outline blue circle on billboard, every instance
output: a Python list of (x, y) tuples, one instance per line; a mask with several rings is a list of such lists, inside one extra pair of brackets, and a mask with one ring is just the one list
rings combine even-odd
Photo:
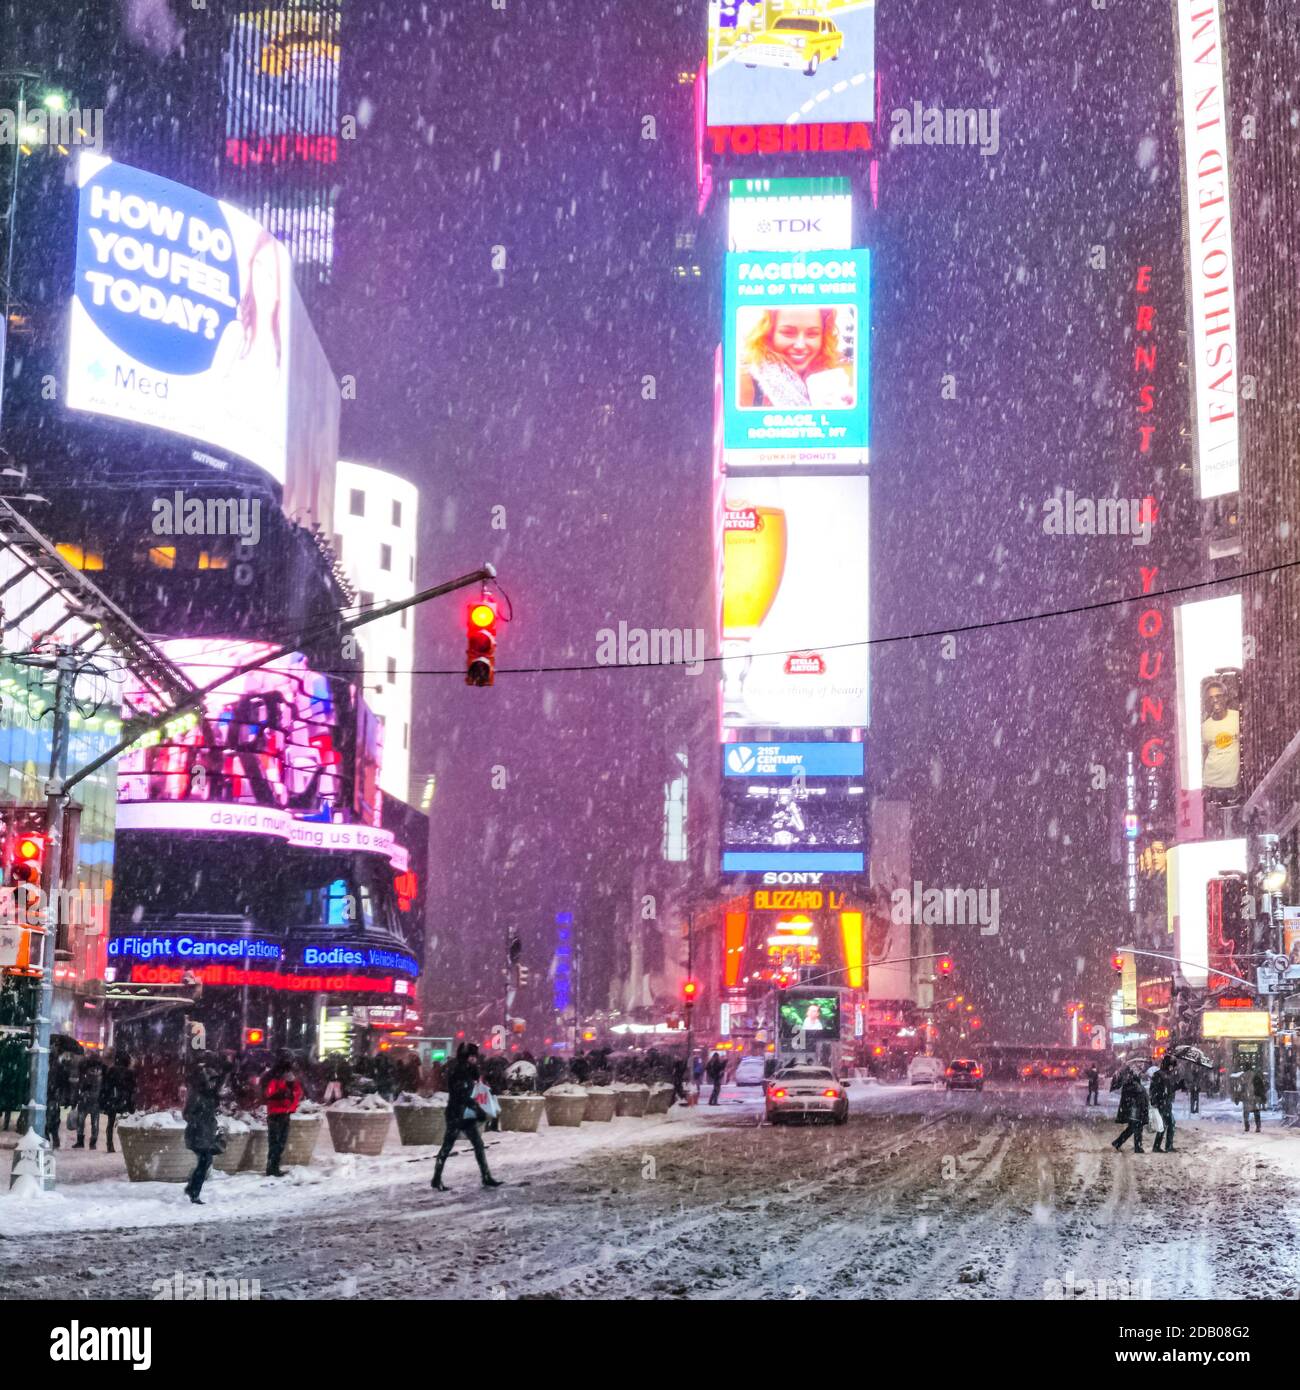
[(89, 178), (80, 190), (75, 295), (92, 321), (117, 349), (155, 372), (192, 376), (211, 368), (225, 328), (237, 318), (241, 287), (235, 239), (219, 201), (182, 185), (138, 169), (110, 162)]

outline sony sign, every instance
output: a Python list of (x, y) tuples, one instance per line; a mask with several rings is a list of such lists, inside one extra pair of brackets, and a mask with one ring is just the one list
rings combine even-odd
[(1177, 0), (1183, 128), (1184, 202), (1187, 212), (1187, 247), (1190, 283), (1198, 493), (1204, 499), (1232, 493), (1239, 489), (1236, 320), (1225, 99), (1223, 37), (1219, 0)]

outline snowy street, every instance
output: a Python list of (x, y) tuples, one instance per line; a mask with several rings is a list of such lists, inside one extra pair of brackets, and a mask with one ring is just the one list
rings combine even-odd
[(489, 1135), (492, 1168), (508, 1184), (492, 1194), (480, 1189), (471, 1159), (457, 1156), (448, 1167), (449, 1194), (430, 1192), (431, 1152), (391, 1147), (380, 1159), (338, 1158), (323, 1137), (314, 1164), (281, 1183), (255, 1176), (213, 1177), (197, 1209), (172, 1185), (126, 1183), (117, 1157), (62, 1152), (58, 1194), (22, 1207), (0, 1203), (0, 1298), (152, 1299), (156, 1281), (183, 1275), (259, 1281), (261, 1298), (818, 1298), (887, 1299), (1091, 1298), (1294, 1299), (1300, 1290), (1300, 1135), (1269, 1115), (1263, 1135), (1243, 1135), (1237, 1109), (1211, 1100), (1192, 1118), (1179, 1101), (1176, 1154), (1112, 1153), (1114, 1097), (1086, 1112), (1075, 1089), (1002, 1087), (978, 1094), (858, 1083), (847, 1127), (767, 1127), (755, 1091), (727, 1088), (721, 1106), (538, 1133)]

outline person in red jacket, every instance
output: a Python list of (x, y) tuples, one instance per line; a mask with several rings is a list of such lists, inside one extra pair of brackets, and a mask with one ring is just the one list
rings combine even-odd
[(277, 1177), (286, 1176), (279, 1166), (289, 1137), (291, 1118), (304, 1097), (304, 1090), (295, 1073), (295, 1064), (292, 1054), (286, 1051), (281, 1053), (262, 1081), (267, 1111), (268, 1145), (266, 1175)]

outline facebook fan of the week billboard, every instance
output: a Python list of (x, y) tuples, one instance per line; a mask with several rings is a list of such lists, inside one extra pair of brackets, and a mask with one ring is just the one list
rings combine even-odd
[(168, 430), (250, 460), (283, 485), (286, 471), (292, 272), (287, 250), (251, 218), (230, 205), (172, 181), (84, 152), (78, 164), (79, 193), (75, 287), (70, 320), (67, 406), (77, 409)]
[(875, 0), (820, 0), (816, 4), (794, 0), (711, 0), (709, 11), (707, 95), (707, 121), (714, 154), (773, 154), (783, 152), (868, 150), (875, 103), (874, 36)]
[(811, 252), (731, 252), (727, 254), (724, 339), (724, 444), (727, 467), (769, 467), (785, 470), (810, 465), (863, 466), (869, 462), (869, 386), (870, 252), (859, 250)]

